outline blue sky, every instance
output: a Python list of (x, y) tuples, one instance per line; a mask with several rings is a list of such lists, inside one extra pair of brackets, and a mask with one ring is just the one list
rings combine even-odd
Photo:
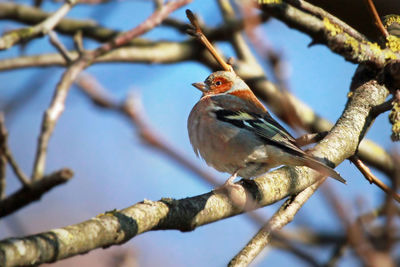
[[(201, 194), (213, 189), (158, 152), (142, 144), (131, 124), (120, 115), (97, 108), (73, 85), (68, 96), (65, 111), (58, 123), (49, 145), (47, 173), (67, 166), (74, 170), (75, 176), (68, 184), (58, 187), (43, 197), (41, 201), (29, 206), (0, 222), (1, 237), (30, 234), (80, 222), (108, 210), (124, 208), (144, 199), (158, 200), (162, 197), (181, 198)], [(200, 93), (189, 84), (204, 80), (211, 72), (196, 62), (184, 62), (175, 65), (99, 64), (91, 67), (86, 71), (95, 76), (114, 96), (121, 100), (132, 90), (139, 92), (150, 123), (173, 145), (185, 155), (214, 174), (222, 183), (229, 175), (215, 172), (193, 153), (187, 136), (186, 121), (192, 107), (200, 97)], [(282, 52), (290, 70), (289, 82), (291, 91), (321, 115), (333, 122), (340, 116), (346, 102), (349, 85), (356, 66), (333, 54), (323, 46), (306, 47), (312, 39), (273, 20), (262, 27), (262, 32), (269, 41)], [(165, 266), (224, 266), (247, 242), (259, 228), (243, 215), (201, 227), (192, 232), (162, 231), (146, 233), (133, 239), (123, 246), (136, 250), (140, 266), (155, 266), (161, 263)], [(50, 67), (9, 71), (0, 73), (0, 107), (22, 92), (34, 91), (33, 96), (21, 106), (6, 115), (6, 123), (10, 133), (9, 143), (16, 158), (27, 174), (31, 171), (42, 116), (50, 101), (56, 84), (63, 72), (62, 68)], [(152, 4), (148, 1), (122, 1), (97, 7), (89, 6), (76, 6), (67, 17), (100, 19), (103, 25), (120, 30), (128, 30), (142, 21), (152, 13)], [(365, 202), (365, 207), (372, 207), (383, 201), (381, 192), (366, 181), (347, 161), (336, 168), (348, 181), (347, 187), (332, 180), (328, 182), (349, 205), (354, 207), (356, 198), (361, 197)], [(343, 231), (318, 192), (300, 211), (293, 224), (304, 225), (318, 229)], [(367, 136), (386, 148), (391, 148), (390, 129), (386, 113), (377, 119)], [(210, 25), (217, 25), (221, 20), (215, 1), (194, 1), (188, 8), (199, 14)], [(286, 253), (272, 249), (260, 262), (262, 266), (269, 264), (290, 264), (299, 261)], [(144, 36), (152, 39), (182, 40), (188, 37), (169, 29), (159, 28)], [(56, 52), (49, 44), (48, 37), (34, 40), (26, 49), (25, 54)], [(0, 59), (18, 56), (19, 50), (15, 47), (0, 53)], [(8, 193), (19, 187), (15, 177), (8, 171)], [(258, 211), (267, 219), (279, 206), (274, 205)], [(0, 29), (10, 29), (20, 25), (9, 21), (0, 22)], [(25, 231), (15, 233), (10, 224), (14, 224), (17, 219)], [(228, 57), (235, 55), (229, 45), (224, 43), (221, 47)], [(60, 5), (45, 1), (44, 9), (52, 11)], [(172, 14), (177, 18), (186, 20), (183, 8)], [(340, 266), (350, 266), (354, 263), (348, 254)], [(85, 39), (85, 48), (95, 48), (97, 43)], [(67, 38), (61, 38), (68, 48), (72, 48), (72, 42)], [(330, 255), (314, 249), (320, 253), (320, 261)], [(70, 263), (89, 256), (74, 258)], [(294, 225), (288, 225), (286, 229), (293, 229)]]

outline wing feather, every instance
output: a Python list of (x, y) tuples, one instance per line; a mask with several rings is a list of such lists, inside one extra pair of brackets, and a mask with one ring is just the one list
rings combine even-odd
[(293, 153), (298, 156), (303, 156), (305, 153), (296, 145), (295, 140), (283, 127), (268, 114), (263, 114), (261, 115), (256, 113), (240, 111), (234, 111), (222, 109), (214, 111), (218, 120), (229, 123), (235, 126), (249, 131), (253, 133), (260, 138), (265, 142), (269, 144), (277, 146), (289, 152)]

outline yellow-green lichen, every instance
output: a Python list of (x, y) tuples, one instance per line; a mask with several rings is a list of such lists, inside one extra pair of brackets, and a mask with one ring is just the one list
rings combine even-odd
[(282, 2), (282, 0), (258, 0), (258, 3), (261, 4), (281, 4)]
[(385, 27), (387, 27), (394, 23), (396, 23), (400, 24), (400, 17), (399, 15), (395, 15), (391, 14), (392, 15), (388, 15), (384, 16), (383, 23)]
[(393, 35), (389, 35), (386, 40), (387, 40), (386, 45), (388, 48), (395, 52), (400, 52), (400, 38)]
[(345, 34), (345, 44), (346, 46), (351, 48), (352, 52), (353, 50), (355, 54), (358, 54), (359, 52), (359, 42), (355, 39), (346, 33)]
[(368, 45), (369, 49), (373, 54), (374, 57), (379, 57), (382, 53), (382, 49), (377, 43), (367, 42), (366, 44)]
[[(367, 42), (363, 42), (364, 45), (360, 45), (360, 42), (345, 32), (337, 25), (331, 22), (328, 18), (324, 17), (323, 20), (324, 25), (327, 32), (332, 37), (340, 34), (344, 35), (345, 46), (355, 53), (352, 54), (357, 55), (358, 60), (367, 60), (368, 56), (366, 55), (373, 53), (373, 56), (377, 58), (381, 57), (383, 53), (386, 60), (391, 59), (398, 59), (398, 57), (395, 53), (400, 51), (400, 38), (394, 36), (390, 36), (387, 40), (387, 46), (391, 50), (383, 50), (377, 43)], [(394, 21), (398, 22), (397, 20)]]
[(95, 217), (99, 218), (105, 216), (114, 216), (116, 212), (117, 213), (120, 211), (117, 209), (112, 209), (114, 210), (107, 211), (104, 213), (99, 214)]
[(399, 141), (400, 139), (400, 105), (397, 101), (393, 103), (393, 106), (389, 115), (389, 121), (391, 122), (392, 126), (392, 132), (391, 139), (394, 141)]
[(399, 59), (397, 55), (393, 52), (390, 50), (386, 50), (384, 54), (385, 55), (385, 59)]
[(392, 125), (392, 133), (391, 137), (392, 141), (399, 141), (400, 139), (400, 122), (396, 122), (396, 123)]
[(338, 34), (343, 32), (343, 30), (337, 25), (331, 22), (328, 18), (324, 17), (323, 20), (323, 21), (325, 28), (331, 36), (336, 36)]

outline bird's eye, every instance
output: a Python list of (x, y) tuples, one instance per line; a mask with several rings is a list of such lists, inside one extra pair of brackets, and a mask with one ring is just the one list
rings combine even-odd
[(218, 86), (222, 85), (222, 82), (221, 81), (217, 81), (216, 80), (215, 85)]

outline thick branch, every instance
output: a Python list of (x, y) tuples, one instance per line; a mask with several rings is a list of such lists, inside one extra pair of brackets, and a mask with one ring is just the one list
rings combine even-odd
[[(15, 266), (51, 262), (78, 254), (85, 253), (93, 249), (123, 243), (141, 233), (152, 230), (176, 229), (183, 231), (190, 231), (199, 226), (238, 214), (243, 212), (244, 208), (239, 208), (231, 204), (225, 194), (212, 192), (205, 194), (180, 200), (164, 199), (157, 201), (145, 201), (120, 211), (114, 211), (100, 215), (93, 219), (78, 224), (23, 238), (14, 238), (0, 241), (0, 266)], [(308, 170), (282, 168), (243, 185), (247, 192), (256, 200), (259, 205), (267, 205), (277, 201), (288, 195), (297, 193), (315, 181), (312, 177), (303, 179), (299, 178), (302, 174), (312, 173)], [(248, 201), (254, 203), (252, 199)]]

